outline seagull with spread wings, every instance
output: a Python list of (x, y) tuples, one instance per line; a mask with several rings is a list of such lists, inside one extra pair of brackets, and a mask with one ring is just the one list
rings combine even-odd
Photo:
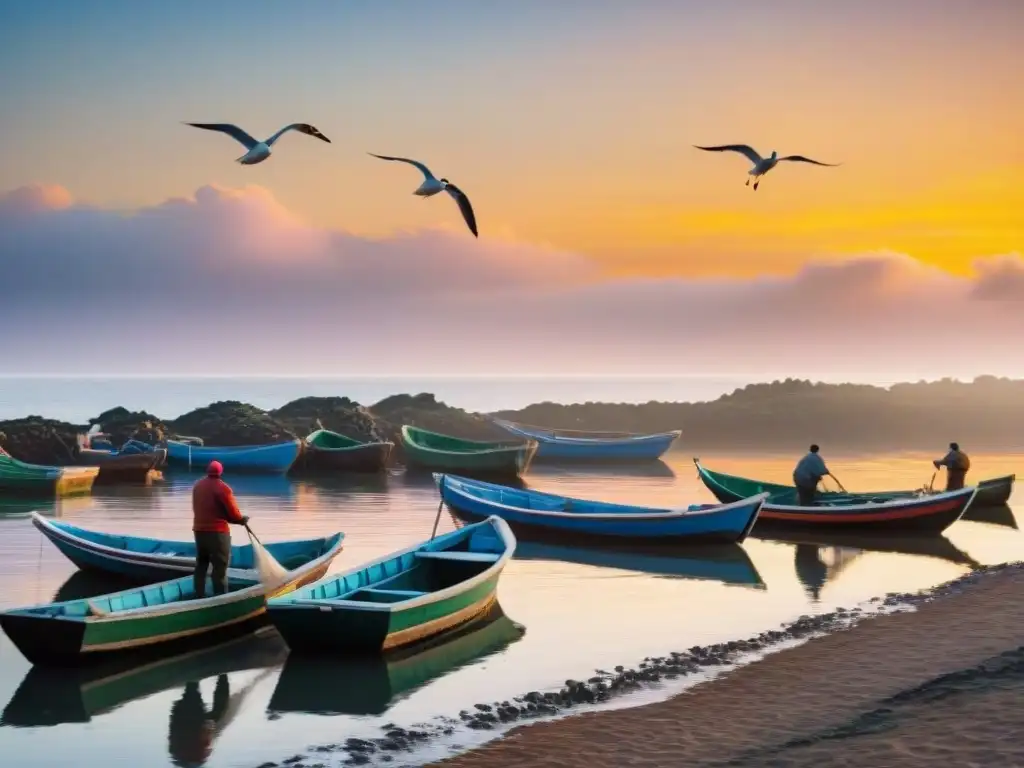
[(368, 152), (372, 156), (383, 160), (404, 162), (414, 166), (424, 175), (424, 182), (412, 193), (425, 198), (446, 191), (456, 202), (469, 229), (476, 238), (478, 235), (477, 224), (472, 206), (467, 196), (457, 187), (445, 178), (437, 179), (426, 165), (415, 160), (399, 157), (383, 156)]
[[(773, 150), (770, 157), (764, 158), (758, 152), (748, 145), (728, 145), (708, 147), (693, 145), (698, 149), (715, 152), (730, 151), (740, 153), (750, 160), (753, 166), (748, 172), (748, 176), (754, 179), (753, 189), (756, 191), (760, 182), (760, 178), (782, 161), (802, 162), (827, 167), (836, 167), (841, 164), (832, 164), (820, 162), (801, 155), (794, 155), (783, 157), (778, 157), (777, 152)], [(747, 179), (746, 186), (750, 185), (751, 178)]]
[(271, 153), (271, 147), (282, 135), (293, 130), (319, 139), (327, 143), (332, 142), (315, 127), (306, 123), (296, 123), (286, 126), (264, 141), (259, 141), (237, 126), (232, 124), (184, 123), (190, 126), (213, 131), (221, 132), (233, 138), (243, 145), (248, 152), (235, 160), (243, 165), (254, 165), (267, 159)]

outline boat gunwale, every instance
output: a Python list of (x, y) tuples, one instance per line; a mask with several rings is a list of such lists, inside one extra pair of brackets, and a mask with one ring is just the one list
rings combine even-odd
[(593, 437), (581, 437), (559, 434), (563, 430), (511, 421), (492, 417), (492, 422), (504, 429), (540, 442), (567, 444), (620, 446), (634, 445), (650, 442), (657, 442), (670, 438), (674, 441), (683, 435), (681, 429), (655, 433), (609, 432), (585, 430), (564, 430), (569, 432), (588, 433)]
[[(268, 609), (282, 609), (290, 607), (307, 610), (317, 607), (337, 607), (355, 611), (395, 613), (433, 603), (463, 593), (501, 572), (514, 553), (517, 541), (509, 525), (500, 517), (492, 515), (480, 522), (457, 529), (451, 533), (464, 531), (470, 528), (490, 525), (500, 537), (505, 547), (504, 552), (487, 568), (471, 577), (446, 588), (403, 601), (391, 603), (379, 603), (368, 601), (355, 601), (336, 598), (299, 598), (292, 595), (268, 601)], [(402, 550), (390, 553), (370, 562), (362, 564), (345, 572), (327, 577), (320, 581), (337, 581), (353, 574), (418, 551), (428, 544), (429, 540)], [(319, 582), (304, 585), (301, 590), (314, 589)]]
[[(442, 494), (446, 488), (457, 495), (481, 501), (486, 505), (539, 517), (555, 517), (579, 520), (583, 519), (606, 520), (657, 520), (680, 519), (731, 511), (759, 502), (761, 507), (770, 495), (766, 492), (725, 504), (714, 504), (709, 507), (695, 510), (685, 509), (672, 510), (668, 509), (638, 513), (628, 512), (579, 512), (552, 510), (536, 510), (481, 498), (456, 487), (448, 484), (448, 478), (454, 479), (456, 483), (472, 485), (480, 483), (470, 478), (434, 472), (433, 477)], [(525, 493), (535, 493), (540, 495), (572, 501), (580, 501), (586, 503), (605, 503), (592, 500), (558, 496), (554, 494), (526, 489)], [(629, 509), (631, 505), (614, 505)], [(524, 491), (510, 488), (509, 490), (520, 492)], [(639, 508), (653, 510), (658, 508)]]
[(395, 445), (391, 440), (378, 440), (362, 442), (358, 441), (353, 445), (336, 447), (326, 447), (318, 445), (310, 441), (310, 438), (320, 432), (337, 435), (354, 440), (346, 435), (325, 429), (317, 429), (302, 439), (305, 449), (313, 452), (332, 453), (339, 453), (362, 450), (369, 448), (375, 448), (384, 446), (388, 446), (393, 449)]

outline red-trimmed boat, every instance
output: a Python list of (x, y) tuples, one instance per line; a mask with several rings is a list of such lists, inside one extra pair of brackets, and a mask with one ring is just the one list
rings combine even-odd
[[(962, 517), (978, 493), (978, 488), (973, 486), (959, 490), (914, 497), (867, 499), (852, 496), (835, 498), (822, 495), (814, 506), (802, 506), (769, 500), (763, 504), (754, 531), (777, 526), (820, 529), (939, 534)], [(720, 501), (731, 499), (738, 493), (771, 491), (770, 487), (761, 487), (749, 480), (708, 470), (701, 465), (698, 459), (694, 460), (700, 479)]]

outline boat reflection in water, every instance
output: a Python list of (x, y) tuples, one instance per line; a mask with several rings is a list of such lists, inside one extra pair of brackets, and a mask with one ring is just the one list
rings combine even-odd
[[(196, 647), (172, 656), (161, 657), (155, 653), (137, 654), (93, 666), (65, 669), (32, 667), (0, 715), (0, 727), (39, 727), (88, 722), (136, 701), (164, 691), (182, 687), (183, 693), (171, 708), (169, 744), (173, 758), (180, 756), (183, 764), (196, 764), (208, 757), (214, 739), (234, 718), (251, 689), (284, 662), (289, 649), (272, 628), (265, 626), (252, 635), (250, 627), (223, 633), (211, 646), (207, 636)], [(232, 673), (263, 668), (264, 672), (240, 690), (232, 692), (228, 676)], [(198, 685), (201, 681), (216, 676), (217, 680), (212, 709), (207, 709)]]
[(965, 521), (976, 522), (1006, 527), (1019, 530), (1019, 525), (1012, 509), (1008, 504), (981, 506), (976, 507), (973, 503), (964, 513), (961, 519)]
[(877, 536), (816, 531), (803, 533), (794, 531), (761, 536), (755, 532), (751, 538), (794, 544), (794, 564), (797, 576), (811, 600), (817, 602), (825, 585), (837, 579), (842, 572), (866, 552), (889, 553), (933, 558), (974, 569), (982, 566), (979, 562), (957, 547), (945, 536)]
[(292, 654), (287, 658), (267, 708), (269, 715), (288, 713), (365, 716), (382, 714), (397, 702), (431, 681), (483, 657), (502, 651), (525, 635), (525, 629), (505, 616), (499, 604), (495, 602), (490, 609), (476, 620), (419, 645), (400, 649), (384, 655), (336, 657)]
[(558, 561), (651, 574), (657, 577), (717, 581), (725, 584), (760, 589), (767, 588), (753, 562), (743, 547), (737, 544), (726, 544), (711, 546), (667, 546), (663, 545), (619, 547), (604, 546), (580, 548), (556, 544), (538, 543), (519, 540), (513, 559)]
[(585, 478), (666, 478), (671, 479), (676, 477), (674, 469), (660, 459), (646, 463), (624, 464), (555, 463), (549, 462), (531, 464), (527, 476), (536, 478), (553, 477), (560, 479)]

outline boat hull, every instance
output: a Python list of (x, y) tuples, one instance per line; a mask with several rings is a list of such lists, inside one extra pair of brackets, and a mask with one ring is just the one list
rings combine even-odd
[(575, 544), (620, 542), (677, 544), (684, 543), (738, 543), (744, 540), (756, 523), (765, 495), (725, 505), (707, 505), (699, 511), (657, 509), (608, 504), (580, 499), (565, 498), (533, 491), (507, 488), (466, 478), (435, 475), (444, 504), (456, 515), (473, 520), (496, 516), (504, 520), (521, 536)]
[[(133, 551), (110, 546), (118, 537), (112, 535), (107, 543), (87, 538), (91, 533), (95, 536), (104, 536), (62, 522), (50, 520), (34, 512), (32, 518), (33, 525), (73, 563), (80, 569), (114, 575), (137, 583), (150, 583), (179, 578), (195, 571), (195, 541), (172, 541), (132, 537), (140, 545), (138, 549), (152, 551)], [(325, 546), (334, 553), (331, 560), (340, 553), (344, 534), (334, 546), (331, 542), (333, 537), (268, 543), (264, 547), (286, 568), (294, 571), (323, 554)], [(252, 545), (232, 546), (231, 569), (240, 577), (252, 577)], [(304, 574), (298, 583), (299, 587), (321, 578), (331, 562), (327, 561), (323, 569)], [(153, 551), (158, 545), (161, 552)]]
[(19, 461), (0, 449), (0, 495), (39, 499), (87, 494), (91, 491), (100, 470), (96, 467), (67, 467), (36, 465)]
[(122, 453), (92, 449), (81, 449), (78, 458), (80, 464), (84, 466), (94, 466), (100, 468), (95, 483), (102, 484), (124, 482), (144, 482), (150, 478), (150, 473), (165, 463), (167, 454), (166, 449), (157, 449), (149, 453), (139, 452)]
[(494, 423), (514, 435), (539, 442), (535, 460), (571, 462), (576, 461), (600, 463), (607, 462), (614, 463), (643, 462), (659, 460), (682, 434), (677, 430), (664, 433), (645, 435), (599, 436), (603, 433), (577, 432), (568, 434), (558, 430), (549, 430), (496, 419)]
[(169, 466), (199, 470), (204, 470), (210, 461), (217, 460), (222, 464), (226, 472), (282, 474), (287, 473), (295, 463), (301, 452), (303, 444), (300, 439), (267, 445), (231, 447), (223, 446), (199, 446), (184, 442), (167, 440), (167, 461)]
[[(473, 476), (482, 476), (495, 478), (520, 476), (527, 471), (538, 449), (538, 443), (532, 440), (519, 443), (485, 443), (465, 440), (403, 427), (402, 439), (407, 468), (414, 470), (455, 473)], [(442, 441), (435, 445), (427, 444), (417, 436), (420, 432), (448, 441), (453, 448), (445, 448)]]
[(308, 443), (306, 444), (301, 458), (297, 465), (303, 470), (313, 472), (379, 472), (386, 468), (394, 446), (392, 442), (374, 442), (347, 449), (324, 449)]

